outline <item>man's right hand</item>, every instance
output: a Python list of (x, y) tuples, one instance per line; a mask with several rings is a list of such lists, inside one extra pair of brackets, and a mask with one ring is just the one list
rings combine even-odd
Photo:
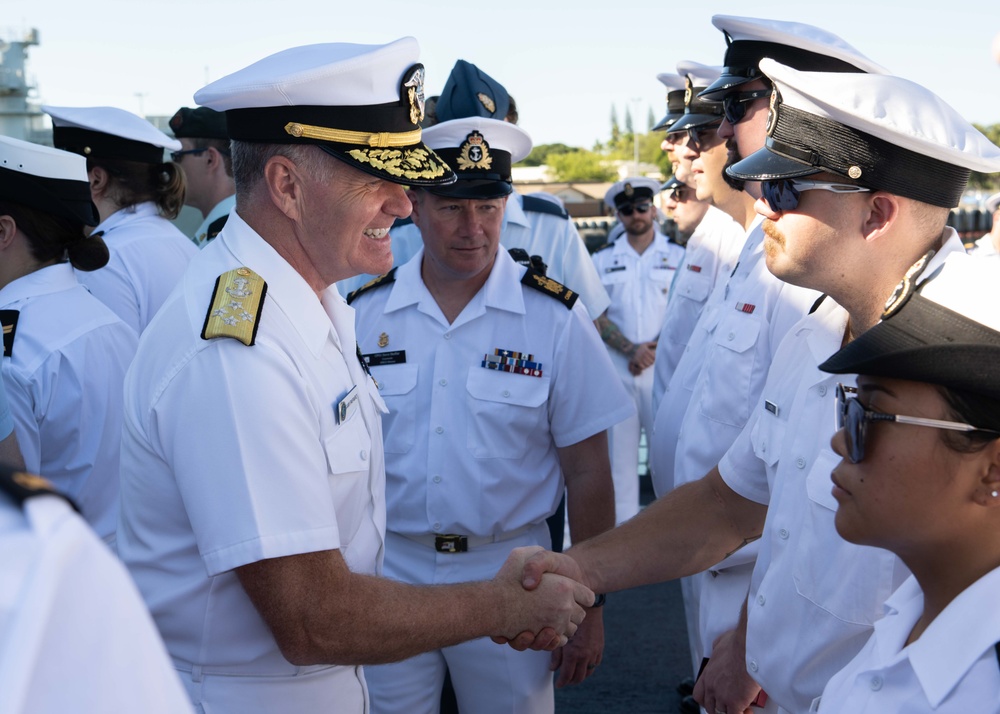
[[(585, 609), (594, 603), (594, 594), (577, 579), (570, 578), (553, 567), (545, 571), (541, 563), (531, 566), (533, 571), (538, 568), (537, 575), (530, 581), (530, 585), (525, 584), (529, 561), (539, 558), (544, 564), (546, 556), (566, 557), (544, 551), (539, 546), (514, 549), (493, 580), (500, 592), (505, 615), (503, 631), (491, 638), (499, 644), (507, 643), (516, 649), (552, 650), (565, 645), (585, 616)], [(575, 572), (580, 573), (574, 562)]]
[[(558, 578), (562, 580), (568, 578), (578, 584), (585, 582), (582, 571), (577, 563), (570, 556), (545, 550), (536, 547), (516, 549), (501, 570), (501, 574), (511, 564), (514, 554), (520, 551), (525, 552), (519, 574), (519, 584), (526, 591), (532, 591), (548, 580)], [(539, 630), (524, 629), (515, 636), (493, 636), (492, 640), (498, 644), (507, 644), (519, 652), (527, 649), (551, 651), (564, 645), (567, 639), (550, 626)], [(587, 608), (593, 603), (592, 599), (586, 602), (578, 602)], [(587, 593), (593, 594), (589, 589), (581, 585)]]

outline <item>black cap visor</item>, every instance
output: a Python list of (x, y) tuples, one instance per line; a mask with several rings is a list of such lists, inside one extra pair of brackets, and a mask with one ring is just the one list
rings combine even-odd
[(734, 178), (746, 181), (755, 181), (778, 180), (789, 178), (796, 178), (819, 173), (827, 169), (790, 158), (771, 150), (769, 140), (764, 147), (736, 163), (726, 168), (726, 173)]

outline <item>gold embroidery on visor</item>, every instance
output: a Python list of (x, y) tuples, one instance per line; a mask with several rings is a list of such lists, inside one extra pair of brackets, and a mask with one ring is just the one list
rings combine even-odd
[(286, 133), (297, 138), (307, 138), (333, 142), (382, 148), (411, 146), (420, 142), (422, 133), (420, 128), (406, 132), (369, 132), (345, 130), (302, 124), (295, 122), (288, 122), (284, 128)]

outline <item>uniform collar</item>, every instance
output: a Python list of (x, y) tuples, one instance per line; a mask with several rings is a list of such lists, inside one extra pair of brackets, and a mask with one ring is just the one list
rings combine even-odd
[(152, 201), (141, 203), (128, 207), (120, 209), (114, 213), (96, 227), (93, 232), (106, 232), (110, 231), (124, 223), (139, 218), (155, 217), (159, 215), (156, 205)]
[[(487, 281), (465, 308), (459, 318), (451, 327), (456, 327), (466, 321), (484, 313), (487, 307), (521, 314), (525, 312), (522, 290), (511, 290), (512, 285), (518, 284), (525, 268), (516, 263), (502, 246), (498, 246), (497, 256)], [(413, 258), (398, 269), (385, 309), (387, 313), (417, 304), (420, 311), (432, 316), (440, 315), (440, 309), (424, 283), (420, 273), (424, 252), (423, 247)]]
[[(237, 212), (233, 211), (217, 241), (221, 240), (236, 259), (238, 264), (249, 268), (260, 275), (268, 285), (266, 301), (272, 303), (282, 311), (314, 356), (319, 356), (327, 337), (331, 335), (342, 351), (354, 351), (354, 345), (342, 347), (328, 315), (316, 294), (298, 272), (269, 244), (246, 223)], [(330, 286), (323, 292), (323, 301), (330, 301), (338, 298), (342, 301), (334, 286)]]
[(523, 208), (523, 196), (515, 191), (508, 198), (506, 205), (503, 222), (501, 229), (503, 231), (507, 229), (508, 224), (511, 224), (523, 227), (530, 227), (530, 222)]
[(79, 285), (75, 272), (69, 263), (60, 263), (55, 265), (45, 267), (18, 278), (0, 289), (0, 305), (6, 306), (27, 298), (64, 291)]
[[(988, 573), (956, 597), (905, 652), (931, 706), (936, 709), (968, 672), (984, 653), (989, 652), (996, 666), (992, 651), (996, 642), (1000, 640), (1000, 611), (995, 606), (995, 594), (1000, 586), (1000, 567)], [(905, 633), (891, 632), (889, 645), (895, 637), (897, 648), (905, 639), (923, 607), (923, 596), (915, 580), (911, 578), (886, 603), (887, 610), (905, 613), (892, 619), (896, 628), (907, 628)]]

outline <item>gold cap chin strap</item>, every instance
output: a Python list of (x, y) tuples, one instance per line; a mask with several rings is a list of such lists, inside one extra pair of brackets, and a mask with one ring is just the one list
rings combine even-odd
[(422, 133), (420, 128), (406, 132), (367, 132), (337, 129), (290, 122), (285, 125), (284, 129), (289, 135), (299, 138), (307, 138), (340, 143), (382, 148), (412, 146), (420, 142)]

